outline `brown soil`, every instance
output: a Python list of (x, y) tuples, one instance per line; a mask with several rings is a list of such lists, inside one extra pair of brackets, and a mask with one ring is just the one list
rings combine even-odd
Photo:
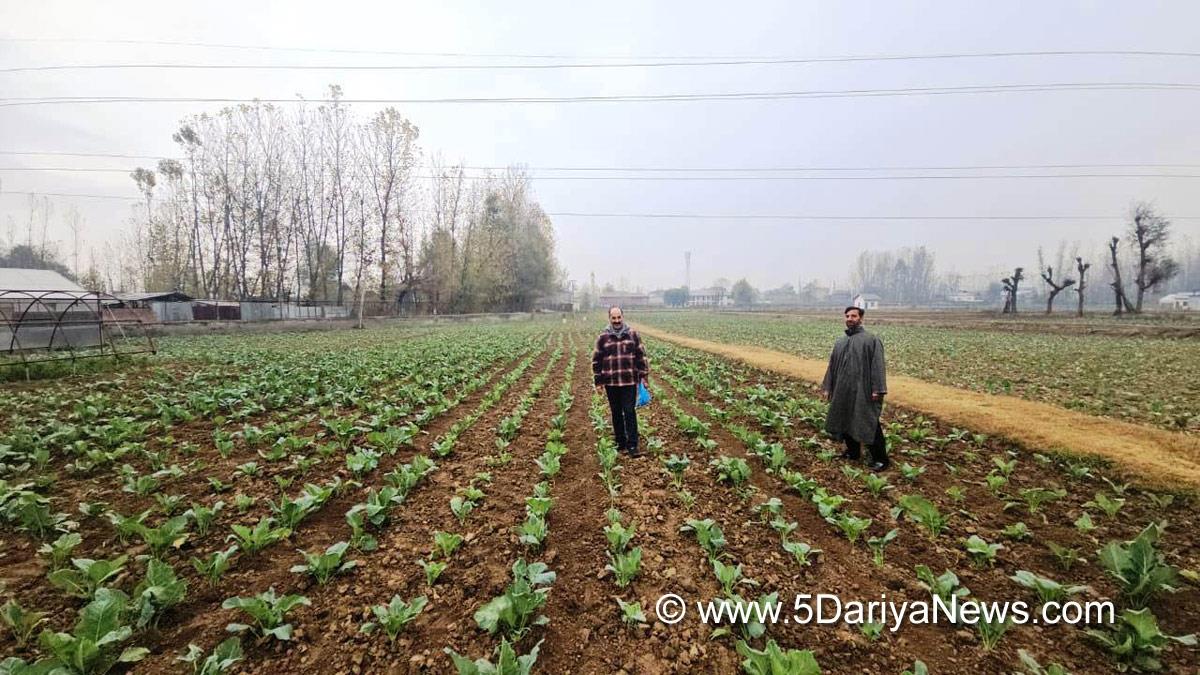
[[(1193, 488), (1200, 487), (1200, 439), (1156, 429), (1087, 415), (1047, 404), (1011, 397), (968, 391), (904, 376), (890, 376), (888, 401), (902, 407), (922, 412), (954, 425), (989, 434), (1002, 436), (1028, 447), (1113, 460), (1133, 478), (1153, 484)], [(760, 347), (724, 344), (674, 334), (648, 327), (641, 327), (642, 334), (736, 360), (758, 368), (813, 382), (821, 382), (827, 363)]]

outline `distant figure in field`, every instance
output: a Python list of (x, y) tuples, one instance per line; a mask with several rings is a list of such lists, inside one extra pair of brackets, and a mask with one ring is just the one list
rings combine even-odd
[(609, 308), (609, 325), (598, 337), (592, 357), (592, 366), (596, 390), (606, 394), (610, 406), (615, 440), (619, 450), (627, 453), (632, 457), (638, 457), (638, 431), (636, 408), (639, 382), (648, 387), (648, 367), (645, 352), (637, 332), (624, 323), (622, 310), (616, 306)]
[(880, 425), (883, 400), (887, 392), (884, 348), (881, 340), (861, 327), (865, 309), (851, 305), (844, 310), (846, 330), (844, 336), (836, 340), (821, 387), (823, 397), (830, 402), (825, 430), (835, 439), (844, 440), (846, 446), (845, 459), (860, 460), (862, 443), (868, 444), (871, 457), (870, 470), (881, 471), (889, 466), (886, 448), (886, 440)]

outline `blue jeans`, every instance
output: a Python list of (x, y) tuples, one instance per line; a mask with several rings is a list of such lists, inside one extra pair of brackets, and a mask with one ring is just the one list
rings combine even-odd
[(606, 386), (606, 392), (612, 416), (614, 436), (618, 449), (632, 452), (638, 450), (638, 427), (636, 413), (637, 385), (628, 386)]

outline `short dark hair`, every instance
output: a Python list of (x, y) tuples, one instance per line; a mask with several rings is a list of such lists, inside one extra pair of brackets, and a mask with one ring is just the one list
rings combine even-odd
[(845, 314), (852, 310), (858, 311), (860, 319), (865, 313), (865, 309), (858, 306), (852, 305), (846, 307), (843, 313)]
[(608, 313), (611, 315), (612, 310), (615, 309), (622, 313), (622, 317), (623, 315), (623, 311), (619, 305), (611, 305), (608, 309)]

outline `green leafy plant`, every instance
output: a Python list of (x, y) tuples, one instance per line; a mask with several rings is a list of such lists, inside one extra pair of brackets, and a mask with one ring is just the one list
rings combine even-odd
[(617, 520), (604, 527), (604, 531), (608, 544), (609, 552), (619, 553), (627, 549), (636, 533), (634, 526), (626, 526)]
[(943, 515), (934, 504), (927, 499), (919, 495), (904, 495), (899, 500), (899, 505), (912, 521), (916, 522), (926, 529), (930, 537), (937, 538), (948, 524), (949, 515)]
[(322, 553), (311, 553), (303, 551), (299, 551), (304, 559), (305, 563), (296, 565), (289, 569), (293, 572), (311, 575), (320, 585), (325, 585), (334, 575), (348, 571), (359, 565), (357, 560), (345, 560), (346, 553), (349, 549), (349, 542), (342, 541), (331, 545)]
[(851, 543), (855, 543), (861, 535), (873, 523), (872, 519), (860, 517), (854, 515), (850, 513), (842, 512), (825, 519), (830, 523), (836, 526)]
[(605, 569), (613, 573), (615, 582), (618, 587), (625, 588), (639, 574), (642, 555), (641, 547), (635, 547), (625, 552), (609, 552), (609, 562)]
[(878, 497), (885, 491), (893, 489), (887, 477), (876, 473), (868, 473), (864, 472), (861, 477), (869, 492), (874, 496)]
[(501, 644), (497, 648), (497, 662), (493, 663), (483, 658), (472, 661), (462, 656), (447, 646), (443, 649), (451, 658), (459, 675), (530, 675), (536, 662), (542, 641), (538, 642), (527, 655), (518, 655), (509, 641), (502, 638)]
[(1035, 591), (1041, 603), (1055, 602), (1060, 603), (1064, 601), (1070, 596), (1078, 594), (1089, 589), (1083, 585), (1064, 585), (1051, 579), (1033, 573), (1026, 570), (1019, 570), (1010, 578), (1018, 584)]
[(427, 562), (422, 559), (418, 559), (417, 564), (423, 569), (427, 586), (433, 586), (442, 573), (447, 568), (448, 563), (444, 561), (431, 561)]
[(170, 549), (182, 546), (189, 536), (187, 532), (188, 520), (187, 515), (180, 515), (165, 521), (157, 527), (152, 528), (143, 525), (139, 526), (138, 534), (150, 550), (152, 556), (160, 558)]
[(352, 509), (345, 514), (345, 520), (351, 529), (350, 544), (355, 550), (366, 552), (375, 551), (378, 547), (378, 540), (366, 531), (366, 519), (367, 515), (364, 509)]
[(75, 597), (84, 598), (92, 598), (102, 586), (120, 574), (128, 560), (128, 555), (121, 555), (110, 560), (72, 559), (72, 568), (64, 568), (52, 571), (48, 576), (49, 581), (56, 587)]
[(178, 578), (170, 564), (150, 557), (147, 561), (146, 577), (134, 589), (132, 613), (137, 617), (136, 626), (139, 630), (151, 625), (156, 626), (163, 613), (184, 600), (188, 586), (187, 582)]
[(884, 557), (885, 547), (899, 536), (899, 529), (893, 528), (882, 536), (872, 537), (867, 540), (868, 545), (872, 552), (873, 556), (873, 562), (876, 567), (882, 567), (884, 564)]
[(104, 674), (118, 663), (132, 663), (142, 660), (149, 652), (143, 648), (129, 648), (119, 651), (120, 644), (132, 637), (132, 627), (121, 623), (128, 607), (128, 596), (115, 589), (101, 588), (96, 591), (95, 596), (83, 609), (72, 633), (43, 631), (39, 640), (42, 648), (51, 657), (37, 663), (38, 672), (55, 673)]
[(1026, 675), (1071, 675), (1061, 664), (1053, 663), (1044, 667), (1027, 651), (1023, 649), (1018, 649), (1018, 656)]
[(203, 649), (193, 644), (188, 645), (187, 652), (175, 660), (192, 665), (192, 675), (219, 675), (226, 672), (244, 657), (240, 639), (236, 637), (230, 637), (217, 645), (210, 654), (205, 657)]
[(296, 595), (278, 596), (272, 586), (268, 591), (251, 597), (234, 597), (226, 599), (222, 604), (223, 609), (238, 609), (244, 612), (254, 621), (253, 625), (231, 623), (226, 627), (229, 632), (243, 632), (248, 630), (264, 637), (273, 637), (278, 640), (287, 641), (291, 640), (293, 629), (291, 623), (285, 623), (286, 614), (298, 606), (311, 604), (307, 597)]
[(275, 527), (275, 518), (263, 517), (253, 528), (235, 524), (231, 526), (232, 534), (227, 537), (225, 541), (236, 540), (240, 548), (248, 554), (253, 554), (277, 542), (285, 539), (291, 535), (291, 530), (284, 527)]
[(544, 517), (535, 514), (531, 512), (527, 514), (526, 520), (522, 524), (517, 527), (518, 538), (521, 543), (535, 550), (540, 548), (549, 532), (547, 523)]
[(749, 480), (751, 473), (750, 465), (743, 459), (722, 455), (710, 462), (710, 466), (712, 466), (717, 474), (717, 481), (727, 483), (735, 487), (740, 487)]
[(860, 632), (872, 642), (878, 641), (882, 634), (884, 628), (884, 624), (879, 622), (865, 622), (860, 625)]
[(1093, 500), (1084, 503), (1084, 507), (1096, 508), (1102, 511), (1110, 519), (1115, 518), (1126, 502), (1126, 499), (1120, 497), (1110, 498), (1103, 492), (1096, 492)]
[(531, 626), (544, 625), (549, 619), (537, 613), (545, 603), (550, 590), (549, 585), (555, 581), (556, 575), (542, 562), (526, 563), (524, 559), (517, 559), (512, 568), (512, 580), (502, 595), (496, 597), (486, 603), (475, 612), (474, 617), (479, 627), (494, 635), (499, 632), (518, 641)]
[(769, 640), (762, 651), (756, 650), (745, 641), (739, 640), (736, 645), (737, 653), (743, 657), (742, 670), (747, 675), (818, 675), (822, 672), (811, 650), (781, 649), (774, 640)]
[(1150, 523), (1134, 540), (1121, 543), (1112, 541), (1099, 551), (1100, 566), (1118, 583), (1123, 595), (1134, 609), (1144, 608), (1153, 597), (1161, 592), (1176, 592), (1176, 570), (1166, 562), (1161, 552), (1155, 548), (1162, 531), (1158, 524)]
[(1019, 495), (1025, 503), (1029, 514), (1033, 515), (1041, 512), (1042, 507), (1047, 504), (1065, 497), (1067, 493), (1065, 489), (1054, 489), (1038, 487), (1019, 490)]
[(1084, 511), (1080, 517), (1074, 521), (1074, 525), (1077, 530), (1083, 534), (1087, 534), (1095, 530), (1096, 527), (1088, 512)]
[(904, 478), (910, 482), (916, 482), (918, 478), (926, 472), (926, 468), (923, 466), (920, 467), (914, 466), (906, 462), (902, 462), (898, 466), (899, 471)]
[(680, 529), (686, 532), (690, 531), (694, 533), (698, 543), (710, 559), (717, 559), (721, 554), (726, 542), (721, 528), (711, 519), (688, 519)]
[(52, 569), (59, 569), (65, 566), (73, 550), (83, 542), (80, 534), (73, 532), (62, 535), (52, 542), (44, 544), (37, 551), (46, 558)]
[(970, 595), (970, 590), (966, 587), (961, 585), (957, 576), (952, 570), (946, 570), (940, 576), (934, 577), (930, 568), (924, 565), (917, 565), (915, 569), (919, 585), (933, 596), (940, 598), (947, 606), (955, 596), (961, 600)]
[(621, 614), (622, 622), (626, 625), (632, 627), (640, 626), (645, 624), (647, 619), (639, 601), (627, 602), (620, 598), (616, 598)]
[(371, 610), (375, 617), (376, 621), (367, 623), (362, 626), (361, 632), (371, 634), (378, 628), (382, 628), (390, 642), (394, 642), (397, 637), (407, 624), (414, 620), (423, 610), (426, 606), (428, 601), (426, 596), (419, 596), (406, 603), (399, 595), (395, 595), (387, 605), (373, 605)]
[(998, 617), (987, 613), (979, 602), (974, 600), (966, 600), (962, 606), (966, 608), (973, 608), (976, 612), (977, 619), (974, 623), (974, 627), (980, 639), (981, 645), (985, 651), (990, 651), (995, 648), (1001, 638), (1012, 625), (1012, 618), (1007, 616), (1001, 621)]
[(997, 553), (1005, 547), (1001, 544), (997, 543), (989, 543), (981, 537), (977, 535), (973, 535), (963, 542), (964, 547), (971, 558), (973, 566), (977, 568), (985, 568), (990, 567), (994, 564)]
[(217, 584), (225, 572), (229, 570), (231, 557), (239, 550), (238, 546), (234, 545), (225, 550), (214, 552), (204, 559), (193, 557), (189, 560), (194, 569), (213, 586)]
[(1032, 534), (1024, 522), (1019, 522), (1008, 525), (1002, 531), (1002, 535), (1010, 539), (1019, 541), (1030, 538)]
[(783, 549), (792, 556), (799, 566), (806, 567), (812, 564), (811, 557), (821, 552), (821, 549), (813, 548), (810, 544), (803, 542), (796, 542), (784, 541), (782, 544)]
[(1088, 629), (1086, 632), (1108, 650), (1117, 661), (1118, 671), (1125, 672), (1131, 668), (1138, 671), (1161, 671), (1163, 667), (1160, 657), (1163, 652), (1169, 649), (1172, 643), (1188, 646), (1196, 646), (1197, 642), (1195, 635), (1172, 636), (1162, 633), (1159, 628), (1156, 617), (1146, 608), (1136, 610), (1127, 608), (1121, 613), (1116, 623), (1107, 630)]
[(210, 507), (197, 503), (193, 503), (190, 509), (183, 514), (191, 519), (195, 526), (195, 531), (198, 536), (203, 536), (207, 535), (216, 517), (224, 509), (225, 503), (222, 501), (217, 501)]
[(13, 598), (9, 598), (0, 609), (0, 619), (11, 634), (18, 648), (24, 648), (33, 636), (34, 632), (46, 619), (46, 613), (25, 609)]
[(459, 548), (463, 542), (463, 537), (455, 533), (440, 531), (434, 532), (434, 543), (436, 548), (436, 552), (441, 554), (442, 558), (448, 558), (454, 554)]
[(1046, 544), (1054, 557), (1059, 568), (1065, 571), (1069, 571), (1074, 564), (1083, 560), (1076, 549), (1060, 545), (1052, 541), (1047, 541)]

